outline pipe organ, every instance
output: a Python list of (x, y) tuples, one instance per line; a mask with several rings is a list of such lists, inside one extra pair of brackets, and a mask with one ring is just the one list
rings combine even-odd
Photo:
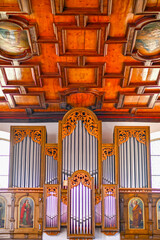
[(58, 143), (46, 143), (46, 131), (45, 127), (39, 126), (15, 126), (11, 127), (10, 171), (9, 178), (9, 189), (0, 189), (0, 238), (6, 238), (21, 239), (25, 238), (34, 239), (40, 239), (44, 231), (49, 235), (58, 235), (61, 230), (61, 226), (67, 227), (67, 237), (70, 239), (88, 239), (95, 238), (95, 232), (97, 227), (101, 227), (101, 231), (106, 235), (113, 235), (120, 231), (122, 239), (143, 238), (148, 239), (152, 237), (157, 240), (160, 235), (160, 190), (151, 188), (150, 169), (149, 127), (115, 127), (114, 134), (114, 143), (106, 144), (102, 142), (102, 134), (101, 123), (93, 112), (84, 108), (75, 108), (66, 113), (63, 119), (59, 123), (59, 130)]

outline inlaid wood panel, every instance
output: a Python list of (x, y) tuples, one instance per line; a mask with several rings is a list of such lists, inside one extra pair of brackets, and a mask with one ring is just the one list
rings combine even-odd
[(159, 13), (160, 9), (160, 1), (158, 0), (135, 0), (134, 13), (137, 14), (144, 14)]
[(90, 87), (95, 88), (102, 87), (102, 81), (104, 69), (104, 65), (106, 64), (100, 63), (90, 63), (83, 65), (80, 66), (76, 64), (60, 63), (58, 63), (59, 71), (61, 78), (60, 77), (60, 82), (62, 87), (66, 87), (70, 88), (77, 87)]
[(23, 65), (19, 66), (1, 65), (0, 68), (0, 78), (1, 86), (4, 87), (15, 87), (20, 86), (35, 87), (42, 86), (41, 82), (40, 73), (40, 69), (39, 65)]
[(53, 14), (64, 15), (77, 15), (81, 14), (98, 15), (109, 15), (111, 14), (112, 4), (112, 0), (95, 0), (91, 1), (87, 0), (63, 0), (65, 1), (57, 0), (51, 0), (51, 5)]
[(157, 66), (148, 66), (150, 67), (139, 65), (134, 65), (130, 66), (125, 64), (124, 77), (122, 85), (124, 87), (132, 87), (145, 86), (149, 87), (150, 86), (158, 87), (159, 86), (160, 74), (160, 67), (156, 65)]
[[(56, 44), (56, 52), (61, 56), (65, 55), (82, 56), (98, 56), (105, 55), (106, 53), (105, 40), (106, 42), (109, 32), (109, 23), (88, 23), (85, 27), (85, 22), (81, 24), (81, 17), (80, 20), (77, 17), (77, 25), (81, 25), (82, 26), (77, 26), (73, 24), (61, 23), (55, 23), (54, 27), (58, 42), (58, 44)], [(85, 21), (85, 17), (84, 19), (82, 18), (83, 21)]]
[(16, 14), (20, 13), (23, 14), (21, 13), (30, 14), (31, 12), (31, 4), (30, 0), (1, 0), (0, 3), (0, 12), (5, 12), (9, 14), (15, 13), (13, 14), (18, 13)]

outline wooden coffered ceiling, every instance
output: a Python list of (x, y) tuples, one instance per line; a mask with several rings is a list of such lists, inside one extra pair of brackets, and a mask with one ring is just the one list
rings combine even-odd
[(71, 107), (87, 107), (93, 110), (101, 120), (108, 121), (124, 120), (129, 121), (160, 121), (160, 115), (160, 4), (160, 0), (42, 0), (0, 0), (0, 121), (58, 121)]

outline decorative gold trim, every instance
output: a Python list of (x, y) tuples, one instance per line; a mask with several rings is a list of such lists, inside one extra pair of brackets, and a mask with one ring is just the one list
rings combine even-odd
[(58, 160), (58, 147), (47, 147), (46, 145), (45, 150), (45, 155), (51, 156), (52, 157), (56, 160)]
[(62, 195), (61, 198), (62, 203), (66, 205), (67, 205), (67, 200), (68, 202), (67, 198), (67, 194), (66, 196)]
[(77, 121), (81, 120), (83, 122), (86, 129), (90, 135), (95, 136), (98, 140), (98, 125), (93, 118), (91, 114), (87, 113), (86, 110), (76, 110), (67, 117), (66, 121), (62, 126), (62, 139), (64, 139), (64, 138), (72, 133), (76, 127)]
[(92, 189), (92, 181), (87, 173), (81, 172), (76, 172), (78, 173), (74, 174), (71, 176), (70, 187), (71, 188), (78, 186), (80, 183), (81, 182), (84, 186), (89, 188)]
[(102, 161), (107, 160), (105, 159), (109, 156), (115, 155), (115, 150), (113, 145), (113, 147), (105, 146), (102, 145)]
[(96, 195), (95, 198), (95, 205), (99, 204), (102, 200), (102, 199), (101, 195)]
[(47, 187), (46, 196), (46, 197), (53, 196), (58, 197), (58, 187), (56, 186), (51, 185), (53, 186), (51, 187)]
[(42, 133), (41, 130), (30, 130), (26, 129), (28, 130), (14, 130), (13, 136), (13, 140), (14, 144), (16, 144), (24, 140), (25, 137), (27, 137), (27, 135), (35, 142), (41, 145), (42, 143), (42, 135), (41, 137)]
[(104, 198), (108, 196), (111, 196), (116, 198), (116, 188), (114, 186), (110, 187), (109, 186), (105, 186), (104, 189)]
[(132, 137), (132, 136), (136, 138), (136, 140), (140, 142), (141, 143), (146, 144), (146, 130), (139, 130), (133, 129), (135, 130), (119, 130), (118, 133), (118, 145), (119, 145), (126, 142), (126, 140), (127, 142), (129, 138)]

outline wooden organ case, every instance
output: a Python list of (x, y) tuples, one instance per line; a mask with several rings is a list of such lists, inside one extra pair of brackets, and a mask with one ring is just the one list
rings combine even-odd
[(37, 126), (17, 126), (11, 127), (10, 171), (9, 178), (9, 189), (0, 189), (0, 238), (25, 239), (41, 239), (43, 231), (49, 235), (56, 235), (60, 233), (62, 226), (67, 228), (67, 237), (70, 239), (90, 239), (95, 238), (95, 228), (100, 227), (102, 232), (106, 235), (113, 235), (120, 231), (121, 235), (121, 239), (131, 239), (135, 238), (140, 239), (159, 239), (160, 235), (160, 190), (151, 188), (149, 133), (149, 127), (115, 127), (113, 144), (102, 144), (102, 136), (101, 123), (92, 111), (84, 108), (74, 108), (65, 114), (63, 120), (59, 122), (59, 129), (58, 144), (54, 143), (46, 143), (46, 131), (45, 127)]

